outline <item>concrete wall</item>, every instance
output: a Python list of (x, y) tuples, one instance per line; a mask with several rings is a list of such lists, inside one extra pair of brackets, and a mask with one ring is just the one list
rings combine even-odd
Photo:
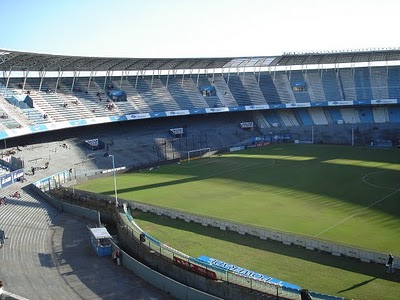
[(99, 214), (97, 211), (83, 207), (60, 201), (55, 198), (54, 198), (43, 192), (37, 187), (35, 185), (31, 185), (30, 188), (32, 192), (33, 192), (40, 197), (48, 202), (53, 206), (60, 210), (60, 211), (65, 212), (84, 218), (92, 221), (98, 223), (99, 221)]
[(178, 299), (203, 300), (212, 300), (221, 299), (221, 298), (208, 294), (190, 287), (190, 286), (180, 283), (152, 269), (141, 263), (137, 260), (133, 258), (113, 243), (113, 249), (117, 248), (120, 249), (122, 265), (128, 269), (139, 277), (146, 281), (150, 283), (154, 286)]
[[(360, 259), (361, 261), (382, 264), (386, 264), (388, 254), (361, 249), (356, 248), (348, 245), (342, 245), (326, 241), (298, 235), (280, 232), (254, 226), (240, 224), (240, 223), (231, 222), (210, 217), (191, 214), (170, 209), (163, 208), (141, 203), (129, 202), (129, 206), (133, 209), (138, 209), (147, 212), (151, 212), (160, 215), (170, 216), (168, 217), (182, 219), (188, 222), (192, 222), (208, 226), (216, 227), (222, 230), (228, 230), (237, 232), (240, 234), (246, 234), (255, 236), (261, 239), (268, 240), (268, 239), (281, 242), (284, 244), (300, 246), (306, 249), (324, 251), (336, 256), (343, 256)], [(398, 270), (400, 267), (400, 258), (395, 258), (393, 266)]]
[[(267, 294), (258, 292), (239, 285), (235, 285), (225, 281), (217, 281), (203, 277), (173, 264), (172, 261), (158, 254), (135, 239), (129, 227), (125, 224), (118, 222), (118, 228), (119, 246), (121, 247), (122, 259), (122, 265), (129, 269), (136, 275), (169, 294), (179, 299), (192, 300), (203, 299), (207, 300), (220, 299), (242, 300), (275, 299), (275, 297)], [(110, 218), (115, 217), (115, 205), (111, 197), (101, 196), (88, 192), (74, 191), (62, 188), (52, 191), (51, 196), (44, 193), (37, 187), (32, 186), (32, 189), (41, 197), (61, 210), (67, 207), (75, 207), (68, 212), (82, 216), (88, 215), (89, 219), (95, 221), (95, 213), (87, 213), (87, 211), (92, 211), (99, 210), (103, 220), (105, 214)], [(279, 299), (288, 299), (290, 298), (279, 297)]]

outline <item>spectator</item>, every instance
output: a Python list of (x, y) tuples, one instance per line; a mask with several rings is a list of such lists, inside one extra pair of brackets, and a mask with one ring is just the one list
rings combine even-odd
[(390, 252), (389, 255), (388, 261), (386, 265), (387, 269), (387, 273), (394, 273), (393, 264), (393, 260), (394, 258), (392, 254)]
[(114, 261), (116, 265), (121, 265), (121, 260), (120, 251), (121, 250), (117, 249), (113, 252), (112, 256)]
[(4, 291), (3, 286), (4, 286), (2, 281), (0, 279), (0, 299), (3, 299), (3, 296), (2, 295)]

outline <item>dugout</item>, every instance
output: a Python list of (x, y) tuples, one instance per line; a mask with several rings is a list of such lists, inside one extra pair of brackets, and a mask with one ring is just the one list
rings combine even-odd
[(92, 247), (95, 251), (98, 256), (111, 256), (112, 252), (112, 247), (111, 240), (112, 238), (105, 227), (99, 227), (97, 228), (89, 228), (91, 236), (90, 242)]

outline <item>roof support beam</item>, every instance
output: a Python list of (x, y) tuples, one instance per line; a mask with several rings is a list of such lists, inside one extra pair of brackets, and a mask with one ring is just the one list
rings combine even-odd
[(167, 88), (168, 88), (169, 76), (169, 74), (170, 70), (168, 70), (167, 74), (166, 87)]
[(197, 79), (196, 81), (196, 85), (198, 88), (199, 84), (199, 79), (200, 73), (200, 69), (198, 69)]
[(154, 76), (155, 70), (153, 70), (151, 79), (151, 83), (150, 87), (152, 88), (153, 83), (154, 79)]
[(57, 79), (55, 87), (55, 91), (57, 91), (59, 83), (60, 76), (62, 79), (62, 74), (64, 73), (60, 70), (59, 69)]
[(182, 78), (181, 83), (182, 88), (183, 86), (184, 79), (185, 71), (186, 70), (183, 70)]
[(109, 69), (106, 73), (106, 74), (103, 86), (103, 90), (105, 91), (106, 86), (107, 78), (110, 74), (110, 73)]
[(74, 78), (72, 88), (72, 92), (73, 92), (76, 81), (79, 81), (80, 71), (74, 71)]
[(89, 91), (92, 79), (93, 73), (93, 69), (92, 71), (91, 69), (90, 74), (87, 87), (87, 91)]
[(6, 91), (8, 88), (9, 82), (12, 71), (12, 67), (10, 67), (10, 72), (9, 70), (8, 75), (6, 83)]
[(137, 86), (139, 75), (139, 70), (138, 70), (136, 75), (135, 86), (135, 88), (136, 90)]
[(29, 73), (29, 69), (25, 70), (27, 71), (23, 71), (24, 80), (23, 85), (23, 86), (22, 90), (25, 91), (25, 87), (27, 79), (27, 77)]
[(121, 74), (120, 82), (119, 87), (122, 91), (122, 82), (124, 74), (125, 71), (122, 71)]
[(75, 85), (76, 71), (74, 71), (73, 74), (73, 79), (70, 91), (72, 95), (73, 92), (74, 86)]
[(40, 79), (39, 87), (39, 91), (40, 93), (42, 87), (44, 76), (45, 78), (46, 71), (40, 71), (39, 73)]

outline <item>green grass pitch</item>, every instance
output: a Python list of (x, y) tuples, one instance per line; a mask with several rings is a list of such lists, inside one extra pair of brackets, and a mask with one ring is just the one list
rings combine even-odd
[[(118, 197), (181, 210), (307, 236), (382, 252), (393, 252), (398, 256), (400, 247), (400, 149), (378, 149), (362, 147), (284, 144), (225, 154), (217, 157), (170, 165), (135, 173), (126, 173), (117, 177)], [(340, 260), (326, 256), (316, 259), (310, 257), (311, 252), (292, 247), (287, 249), (284, 245), (275, 245), (280, 251), (264, 249), (266, 242), (245, 236), (227, 238), (231, 233), (206, 229), (205, 236), (193, 233), (201, 230), (201, 226), (162, 218), (138, 214), (139, 224), (154, 237), (192, 256), (208, 255), (275, 277), (319, 291), (365, 299), (374, 293), (382, 299), (393, 299), (382, 297), (383, 287), (389, 293), (400, 292), (398, 281), (388, 280), (383, 270), (363, 270), (365, 264), (353, 261), (344, 263), (360, 269), (355, 275)], [(81, 184), (78, 188), (114, 195), (113, 181), (110, 176)], [(311, 272), (331, 279), (329, 284), (304, 279), (304, 261), (308, 262)], [(275, 255), (285, 257), (286, 262), (291, 261), (286, 270), (282, 270), (282, 265), (261, 264), (261, 257), (269, 257), (276, 262), (283, 260)], [(245, 247), (243, 257), (238, 253), (220, 253), (223, 247)], [(331, 277), (333, 267), (347, 274), (337, 275), (340, 280)], [(360, 280), (365, 283), (356, 288), (348, 289), (350, 281), (356, 286)], [(216, 247), (216, 242), (229, 243)], [(208, 235), (214, 231), (215, 237)], [(332, 259), (338, 263), (329, 263)], [(174, 239), (181, 236), (181, 241)]]

